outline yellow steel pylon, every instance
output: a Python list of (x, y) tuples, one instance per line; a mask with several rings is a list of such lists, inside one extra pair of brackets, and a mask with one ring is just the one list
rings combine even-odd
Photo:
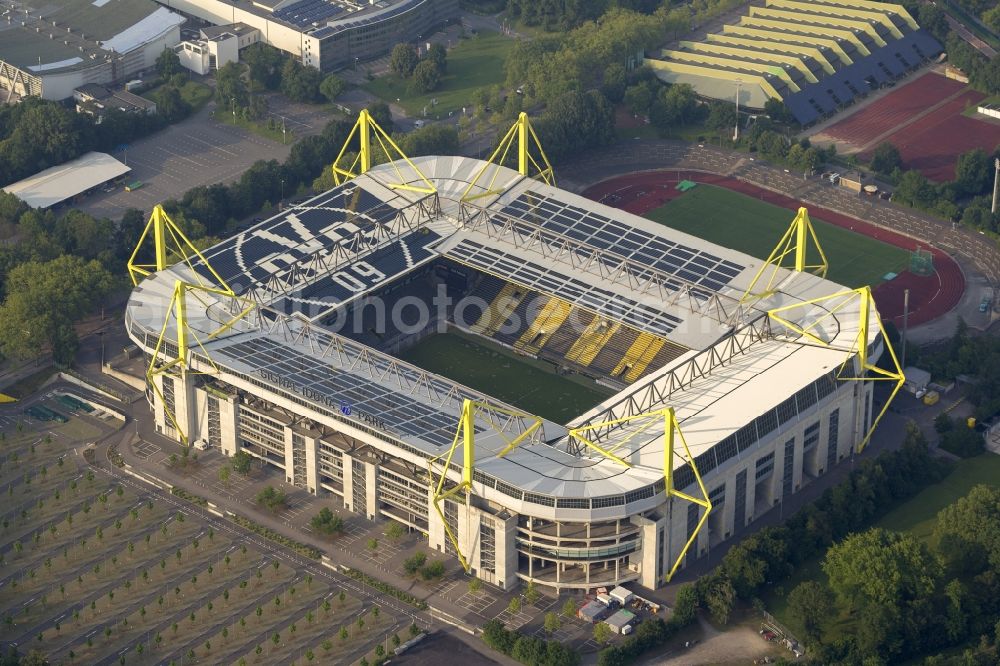
[[(375, 165), (375, 156), (373, 150), (373, 136), (381, 152), (390, 160), (397, 177), (397, 182), (384, 183), (387, 187), (429, 194), (436, 193), (436, 188), (404, 153), (392, 139), (375, 121), (366, 109), (362, 109), (359, 113), (358, 119), (348, 136), (332, 167), (334, 181), (338, 185), (367, 172)], [(353, 162), (347, 168), (341, 167), (341, 161), (356, 134), (359, 138), (359, 150)], [(400, 158), (411, 168), (423, 185), (411, 184), (396, 164)]]
[[(441, 502), (464, 491), (467, 498), (472, 491), (475, 449), (475, 424), (477, 414), (492, 414), (497, 413), (518, 419), (522, 418), (532, 420), (532, 424), (514, 438), (508, 438), (501, 428), (492, 420), (488, 421), (494, 431), (504, 439), (507, 445), (496, 457), (502, 458), (524, 441), (533, 435), (542, 425), (542, 420), (535, 416), (508, 410), (469, 399), (465, 399), (453, 443), (448, 451), (428, 461), (429, 474), (433, 482), (435, 473), (433, 464), (445, 456), (444, 463), (434, 489), (432, 503), (442, 522), (447, 537), (452, 544), (463, 568), (467, 572), (471, 569), (471, 565), (461, 551), (457, 537), (451, 529), (441, 506)], [(443, 491), (453, 455), (461, 442), (463, 450), (462, 481), (451, 489)]]
[[(838, 370), (837, 379), (844, 381), (894, 381), (895, 385), (888, 399), (864, 436), (857, 444), (856, 450), (859, 454), (868, 443), (876, 427), (905, 382), (905, 374), (889, 341), (873, 300), (870, 287), (865, 286), (773, 309), (768, 313), (771, 320), (819, 345), (833, 348), (831, 344), (817, 334), (817, 327), (829, 318), (857, 301), (858, 305), (858, 333), (847, 352), (847, 357)], [(892, 369), (888, 370), (876, 366), (869, 358), (868, 338), (873, 326), (877, 326), (892, 363)], [(806, 325), (795, 324), (784, 316), (787, 312), (831, 301), (837, 301), (833, 306), (827, 306), (825, 313)], [(859, 371), (855, 377), (853, 367), (847, 371), (847, 366), (857, 356)], [(873, 309), (875, 313), (875, 323), (870, 322)]]
[[(461, 200), (468, 201), (503, 192), (503, 188), (497, 188), (495, 183), (501, 170), (496, 168), (485, 191), (477, 194), (470, 194), (491, 165), (503, 165), (506, 161), (510, 149), (516, 141), (518, 154), (518, 170), (523, 176), (536, 178), (550, 185), (555, 185), (554, 172), (526, 113), (521, 112), (518, 118), (505, 135), (496, 149), (464, 191)], [(538, 159), (532, 154), (531, 146), (537, 147)]]
[[(161, 205), (157, 203), (127, 264), (127, 268), (133, 284), (137, 286), (140, 281), (154, 272), (163, 270), (168, 267), (171, 255), (177, 255), (192, 271), (201, 286), (209, 286), (201, 281), (201, 276), (194, 268), (191, 260), (195, 257), (200, 260), (216, 280), (216, 285), (231, 293), (227, 284), (212, 267), (204, 256), (191, 242), (182, 231), (170, 218)], [(136, 263), (138, 255), (151, 231), (152, 231), (155, 258), (153, 264), (142, 264)]]
[[(766, 261), (761, 266), (742, 297), (741, 302), (765, 298), (774, 292), (774, 284), (780, 268), (793, 268), (784, 266), (785, 258), (794, 257), (794, 270), (801, 272), (808, 271), (825, 278), (829, 267), (828, 262), (805, 207), (800, 207), (794, 219)], [(819, 264), (808, 264), (808, 252), (810, 240), (819, 256)], [(770, 274), (761, 290), (754, 291), (768, 269), (770, 269)]]
[[(206, 308), (210, 305), (199, 297), (199, 293), (210, 294), (235, 299), (244, 305), (241, 311), (206, 336), (206, 342), (229, 330), (248, 314), (256, 309), (257, 305), (248, 299), (236, 296), (229, 288), (221, 289), (192, 284), (177, 279), (162, 327), (150, 359), (150, 364), (146, 373), (147, 383), (158, 396), (167, 416), (180, 436), (182, 444), (188, 445), (188, 438), (185, 429), (180, 426), (175, 415), (167, 406), (161, 391), (157, 386), (154, 377), (158, 375), (171, 374), (177, 370), (183, 379), (190, 370), (189, 354), (192, 340), (201, 350), (204, 356), (214, 369), (216, 374), (219, 370), (205, 349), (202, 341), (188, 324), (187, 305), (188, 294), (198, 299)], [(172, 319), (176, 324), (176, 354), (158, 365), (158, 360), (166, 342), (168, 326)], [(197, 374), (215, 374), (206, 372), (201, 372)]]
[[(704, 513), (665, 577), (666, 582), (670, 581), (705, 524), (712, 509), (712, 504), (680, 426), (673, 408), (669, 407), (650, 412), (588, 425), (570, 430), (569, 436), (611, 460), (626, 467), (631, 467), (630, 463), (614, 453), (653, 426), (659, 424), (663, 425), (663, 445), (664, 449), (663, 470), (667, 497), (675, 497), (705, 508)], [(646, 421), (640, 427), (635, 429), (611, 449), (602, 448), (583, 435), (590, 431), (616, 427), (633, 421)], [(690, 495), (674, 487), (674, 455), (679, 455), (691, 468), (702, 497)], [(675, 452), (677, 439), (681, 442), (683, 453)]]

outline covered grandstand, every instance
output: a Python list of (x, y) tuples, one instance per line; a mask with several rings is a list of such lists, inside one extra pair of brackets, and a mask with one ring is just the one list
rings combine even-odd
[[(797, 226), (800, 252), (792, 269), (727, 249), (471, 157), (426, 157), (380, 165), (170, 268), (142, 270), (125, 315), (129, 335), (150, 357), (148, 396), (159, 432), (183, 442), (205, 441), (230, 456), (242, 450), (282, 471), (287, 481), (366, 517), (392, 519), (426, 536), (430, 547), (456, 555), (470, 572), (505, 589), (525, 580), (560, 588), (589, 588), (631, 581), (653, 588), (863, 446), (879, 418), (872, 406), (874, 365), (883, 348), (877, 312), (867, 290), (848, 290), (808, 271), (804, 244), (811, 226)], [(424, 337), (454, 327), (615, 387), (618, 393), (566, 424), (544, 420), (391, 355)], [(412, 320), (397, 315), (407, 306), (424, 313)], [(166, 224), (156, 211), (149, 227)]]
[(809, 124), (831, 114), (880, 87), (888, 85), (942, 52), (941, 44), (919, 26), (903, 6), (863, 0), (766, 0), (765, 6), (749, 6), (749, 13), (699, 42), (684, 41), (644, 60), (664, 82), (690, 84), (704, 98), (735, 101), (739, 90), (739, 105), (762, 110), (769, 99), (781, 100), (800, 124)]

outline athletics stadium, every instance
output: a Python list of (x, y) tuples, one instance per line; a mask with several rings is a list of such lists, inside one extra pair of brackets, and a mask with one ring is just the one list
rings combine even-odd
[[(886, 407), (873, 407), (874, 382), (886, 379), (894, 394), (903, 381), (867, 288), (851, 289), (825, 280), (826, 259), (804, 208), (766, 262), (559, 189), (524, 113), (505, 139), (517, 168), (463, 156), (405, 158), (363, 111), (354, 135), (362, 137), (354, 167), (336, 170), (342, 183), (200, 253), (157, 207), (130, 265), (136, 284), (125, 315), (129, 335), (149, 356), (148, 397), (158, 431), (185, 444), (216, 447), (228, 456), (242, 450), (283, 473), (289, 483), (372, 520), (392, 519), (426, 536), (428, 547), (454, 555), (467, 571), (506, 590), (525, 580), (559, 589), (591, 588), (633, 581), (653, 589), (865, 445)], [(400, 359), (408, 349), (454, 332), (601, 388), (593, 403), (569, 419), (551, 420)], [(375, 143), (392, 161), (373, 165)], [(156, 248), (151, 263), (139, 263), (150, 240)]]

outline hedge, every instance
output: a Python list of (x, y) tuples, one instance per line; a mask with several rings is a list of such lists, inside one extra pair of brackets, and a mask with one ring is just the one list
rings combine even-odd
[(427, 610), (428, 606), (426, 602), (400, 589), (355, 569), (348, 568), (346, 571), (347, 575), (385, 594), (392, 596), (401, 601), (411, 605), (421, 610)]

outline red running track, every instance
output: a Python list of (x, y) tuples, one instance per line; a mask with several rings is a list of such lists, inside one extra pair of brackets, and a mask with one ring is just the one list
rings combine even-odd
[(945, 182), (953, 180), (958, 155), (980, 147), (990, 153), (1000, 142), (1000, 125), (961, 115), (966, 108), (981, 101), (986, 96), (976, 91), (968, 91), (885, 139), (898, 147), (904, 164), (904, 168), (918, 170), (931, 180)]
[(903, 124), (906, 120), (964, 88), (964, 84), (934, 73), (927, 73), (894, 91), (828, 128), (823, 132), (837, 139), (862, 147), (883, 134)]
[[(911, 238), (827, 209), (813, 207), (809, 210), (816, 218), (907, 250), (930, 249), (934, 256), (935, 274), (924, 278), (905, 271), (893, 280), (876, 286), (873, 292), (882, 317), (899, 325), (902, 318), (904, 289), (910, 289), (910, 304), (909, 325), (917, 325), (929, 322), (947, 313), (959, 303), (965, 290), (965, 278), (958, 264), (946, 253)], [(799, 201), (733, 178), (713, 174), (672, 170), (641, 172), (613, 178), (591, 186), (583, 194), (590, 199), (603, 202), (635, 214), (641, 215), (682, 195), (673, 188), (680, 179), (724, 187), (795, 212), (802, 205)]]

